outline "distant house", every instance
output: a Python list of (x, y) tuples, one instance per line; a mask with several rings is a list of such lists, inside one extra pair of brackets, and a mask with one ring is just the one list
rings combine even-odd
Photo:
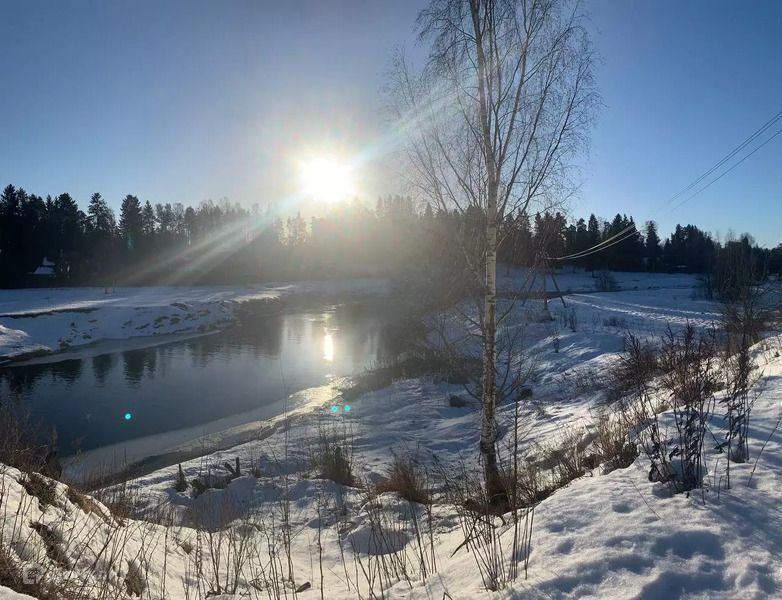
[(32, 273), (33, 277), (47, 278), (51, 278), (56, 275), (55, 266), (53, 262), (48, 260), (45, 256), (42, 262)]

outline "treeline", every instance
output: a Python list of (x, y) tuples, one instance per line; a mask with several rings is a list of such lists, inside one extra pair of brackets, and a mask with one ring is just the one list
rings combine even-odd
[(203, 202), (195, 207), (175, 203), (153, 204), (130, 194), (123, 199), (118, 216), (100, 194), (93, 194), (84, 212), (68, 193), (44, 199), (9, 184), (0, 195), (0, 285), (7, 287), (29, 285), (77, 284), (110, 285), (171, 284), (229, 284), (292, 279), (393, 275), (408, 266), (424, 241), (421, 220), (409, 198), (395, 197), (379, 199), (372, 209), (357, 201), (332, 206), (326, 215), (306, 220), (299, 214), (283, 217), (274, 206), (247, 208), (224, 200)]
[(694, 225), (677, 226), (668, 238), (661, 239), (655, 221), (649, 221), (638, 227), (632, 217), (618, 214), (610, 221), (601, 219), (592, 214), (588, 219), (581, 218), (570, 223), (560, 212), (546, 213), (534, 215), (532, 220), (522, 215), (509, 216), (503, 224), (499, 258), (505, 263), (520, 266), (530, 266), (543, 257), (548, 257), (552, 265), (571, 265), (591, 270), (708, 273), (715, 273), (724, 268), (725, 261), (735, 261), (739, 257), (748, 264), (754, 277), (761, 278), (768, 274), (782, 272), (782, 243), (773, 249), (760, 248), (748, 233), (737, 237), (730, 235), (720, 242)]
[[(463, 268), (472, 253), (481, 253), (485, 220), (480, 211), (456, 212), (435, 211), (429, 206), (417, 211), (412, 199), (398, 196), (378, 199), (372, 207), (357, 200), (330, 206), (325, 215), (305, 220), (300, 214), (283, 217), (274, 205), (245, 207), (225, 200), (203, 202), (195, 207), (177, 203), (153, 204), (130, 194), (123, 199), (118, 216), (100, 194), (93, 194), (84, 212), (68, 193), (42, 198), (9, 184), (0, 195), (0, 286), (49, 285), (233, 284), (278, 280), (376, 276), (402, 277), (429, 267)], [(563, 214), (546, 212), (532, 216), (510, 215), (502, 222), (499, 261), (516, 266), (541, 265), (541, 258), (576, 257), (551, 262), (555, 265), (570, 265), (592, 270), (613, 270), (718, 273), (725, 263), (740, 257), (753, 277), (782, 272), (782, 245), (772, 250), (758, 247), (748, 235), (720, 242), (693, 225), (679, 226), (663, 241), (654, 222), (648, 222), (637, 230), (633, 218), (618, 214), (611, 222), (592, 216), (570, 222)]]

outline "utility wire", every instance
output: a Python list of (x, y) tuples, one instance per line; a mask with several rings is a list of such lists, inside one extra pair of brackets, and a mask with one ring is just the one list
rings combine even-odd
[[(633, 225), (632, 231), (630, 231), (620, 238), (607, 245), (599, 248), (589, 249), (582, 252), (575, 258), (581, 258), (601, 252), (606, 249), (622, 242), (630, 238), (639, 233)], [(565, 260), (571, 257), (547, 257), (547, 260)]]
[[(742, 142), (705, 172), (662, 204), (660, 210), (688, 192), (721, 167), (764, 133), (782, 118), (782, 111), (780, 111), (756, 130)], [(562, 257), (546, 257), (547, 260), (564, 260), (581, 258), (601, 251), (627, 239), (637, 232), (633, 224), (609, 238), (585, 250)], [(780, 129), (715, 178), (668, 210), (672, 211), (677, 209), (715, 183), (734, 169), (775, 138), (782, 133), (782, 129)], [(617, 240), (618, 236), (625, 236)], [(629, 231), (628, 235), (624, 234)]]
[(607, 244), (617, 238), (632, 230), (636, 230), (634, 224), (625, 228), (608, 238), (589, 248), (566, 256), (558, 257), (544, 257), (548, 260), (564, 260), (574, 258), (578, 258), (583, 254), (599, 248)]
[(782, 129), (780, 129), (740, 160), (733, 165), (718, 176), (686, 198), (671, 208), (671, 210), (676, 210), (697, 195), (709, 187), (731, 171), (737, 167), (759, 150), (779, 135), (782, 134)]
[(685, 194), (722, 166), (753, 141), (756, 139), (782, 118), (782, 111), (780, 111), (749, 136), (740, 144), (714, 165), (695, 180), (671, 197), (660, 206), (660, 209)]

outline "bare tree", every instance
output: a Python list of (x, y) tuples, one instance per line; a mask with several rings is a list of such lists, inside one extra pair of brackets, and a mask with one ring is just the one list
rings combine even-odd
[(400, 51), (395, 58), (389, 87), (391, 108), (399, 124), (414, 184), (425, 199), (443, 210), (455, 209), (464, 216), (482, 214), (485, 234), (478, 252), (472, 252), (462, 243), (470, 270), (481, 290), (482, 299), (478, 320), (482, 345), (482, 409), (480, 445), (487, 495), (495, 502), (506, 500), (498, 469), (495, 441), (495, 408), (497, 400), (496, 348), (497, 322), (496, 265), (499, 225), (507, 214), (528, 214), (531, 209), (564, 201), (573, 191), (570, 158), (584, 146), (597, 98), (592, 75), (593, 54), (581, 14), (565, 0), (434, 0), (418, 16), (420, 39), (429, 45), (428, 59), (421, 70), (415, 70)]

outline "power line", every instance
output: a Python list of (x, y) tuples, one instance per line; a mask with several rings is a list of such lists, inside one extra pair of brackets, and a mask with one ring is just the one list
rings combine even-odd
[[(633, 229), (620, 238), (602, 247), (598, 248), (594, 247), (584, 251), (575, 256), (576, 259), (588, 256), (601, 252), (606, 249), (622, 242), (630, 238), (639, 233), (634, 225), (630, 227)], [(558, 261), (570, 259), (573, 256), (567, 256), (565, 257), (547, 257), (547, 260), (554, 260)]]
[(671, 208), (671, 210), (676, 210), (697, 195), (709, 187), (731, 171), (737, 167), (759, 150), (779, 135), (782, 134), (782, 129), (780, 129), (744, 157), (722, 173), (717, 177), (695, 192)]
[(679, 191), (661, 205), (660, 209), (685, 194), (722, 166), (771, 127), (775, 123), (782, 118), (782, 111), (780, 111), (749, 136), (741, 143), (700, 176), (684, 188)]
[[(691, 190), (735, 156), (764, 133), (773, 125), (782, 118), (782, 110), (772, 117), (737, 146), (705, 172), (684, 188), (676, 193), (661, 205), (660, 209), (664, 207)], [(633, 224), (609, 238), (583, 251), (560, 257), (547, 257), (547, 260), (560, 260), (577, 259), (594, 254), (627, 239), (637, 232)], [(782, 133), (782, 129), (780, 129), (715, 178), (686, 198), (672, 207), (670, 211), (677, 209), (715, 183), (734, 169), (775, 138)], [(618, 236), (623, 236), (625, 232), (631, 230), (629, 234), (613, 242)]]
[(616, 238), (623, 235), (629, 231), (634, 230), (636, 225), (632, 224), (608, 238), (589, 248), (566, 256), (558, 257), (544, 257), (550, 260), (564, 260), (574, 258), (579, 258), (583, 254), (599, 248), (604, 245), (607, 244)]

